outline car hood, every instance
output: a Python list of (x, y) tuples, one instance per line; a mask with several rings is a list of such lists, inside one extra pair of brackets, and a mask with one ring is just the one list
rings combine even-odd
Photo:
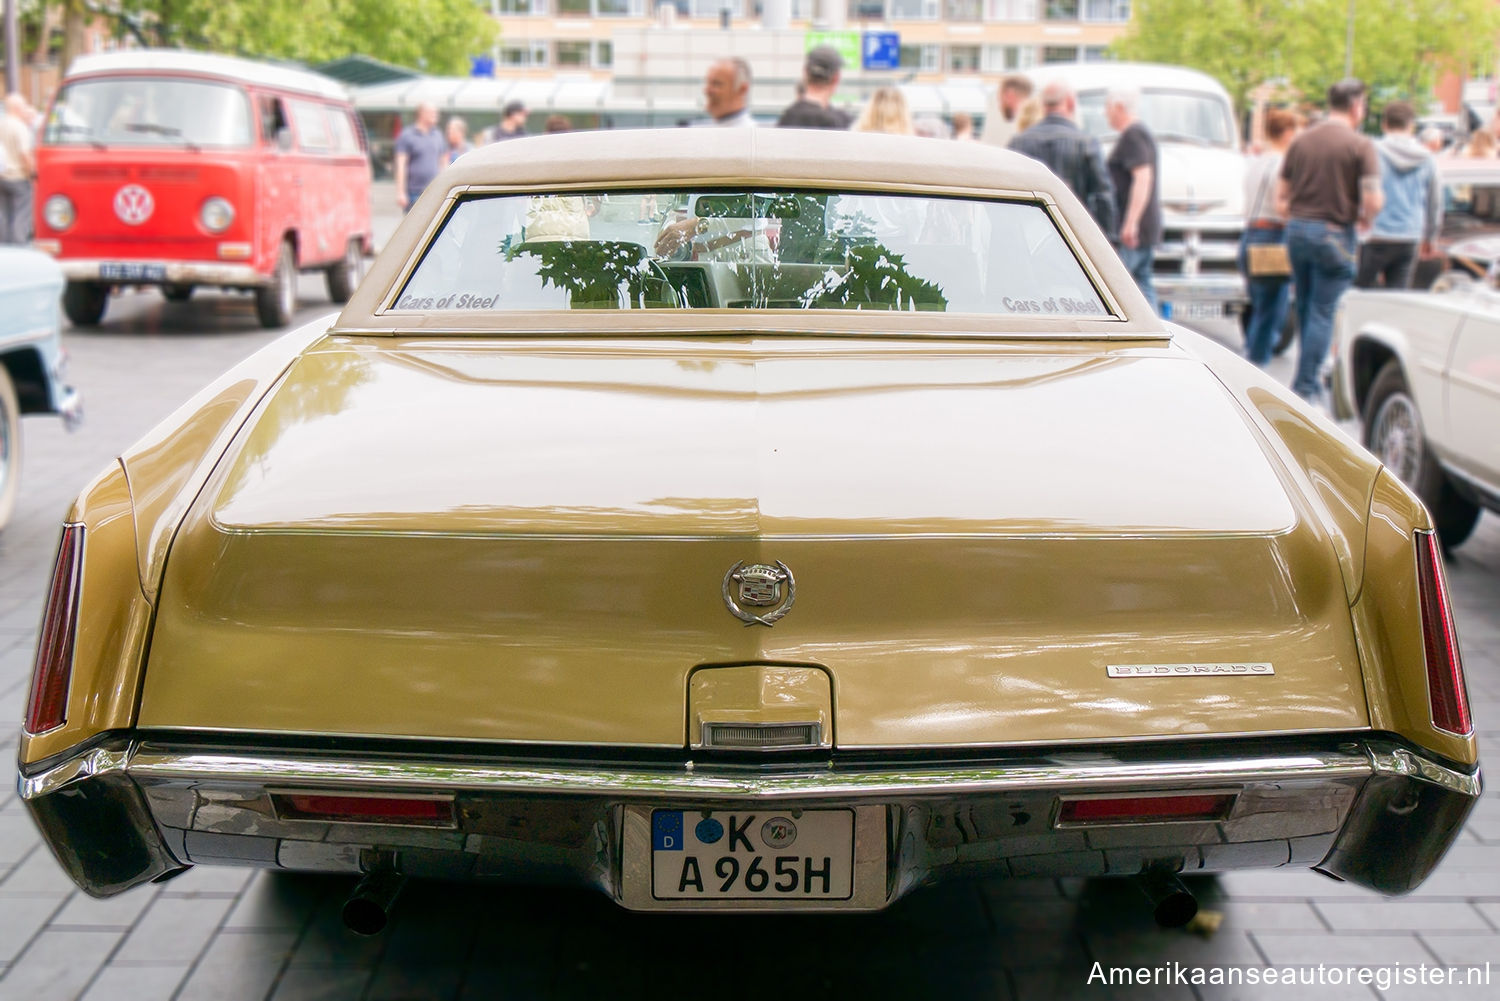
[(1161, 168), (1160, 199), (1165, 212), (1176, 215), (1211, 214), (1217, 216), (1243, 216), (1245, 210), (1243, 189), (1245, 164), (1244, 156), (1238, 150), (1162, 141), (1158, 146)]
[[(689, 674), (707, 664), (809, 664), (829, 673), (839, 746), (964, 745), (1362, 726), (1366, 718), (1343, 581), (1331, 543), (1231, 397), (1201, 362), (1172, 347), (827, 343), (777, 338), (637, 343), (333, 340), (302, 357), (242, 431), (186, 518), (168, 559), (142, 701), (142, 725), (682, 747)], [(796, 603), (774, 626), (746, 625), (725, 607), (726, 573), (739, 562), (785, 565), (795, 577)], [(1275, 674), (1111, 678), (1109, 666), (1271, 664)]]

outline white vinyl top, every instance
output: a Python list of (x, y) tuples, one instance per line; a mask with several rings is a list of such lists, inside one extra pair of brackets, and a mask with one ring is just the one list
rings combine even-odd
[(154, 72), (211, 76), (243, 83), (299, 92), (336, 100), (348, 100), (348, 92), (342, 84), (330, 78), (307, 70), (222, 55), (182, 50), (156, 49), (139, 49), (80, 56), (71, 65), (68, 77), (114, 73), (147, 73)]

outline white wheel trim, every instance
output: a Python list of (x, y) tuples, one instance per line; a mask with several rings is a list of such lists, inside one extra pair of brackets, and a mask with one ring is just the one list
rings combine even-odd
[(19, 421), (13, 422), (9, 413), (0, 404), (0, 495), (3, 495), (10, 480), (15, 475), (16, 457), (19, 433)]
[(1406, 392), (1394, 392), (1385, 399), (1375, 414), (1371, 425), (1370, 448), (1405, 484), (1414, 485), (1419, 478), (1425, 453), (1425, 444), (1419, 412), (1413, 399)]

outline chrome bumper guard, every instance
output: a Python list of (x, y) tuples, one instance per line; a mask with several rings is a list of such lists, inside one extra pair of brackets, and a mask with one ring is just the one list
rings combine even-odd
[[(953, 876), (1125, 875), (1163, 866), (1185, 872), (1302, 865), (1391, 894), (1410, 891), (1437, 865), (1480, 793), (1480, 780), (1391, 742), (1368, 740), (1305, 753), (1190, 755), (1131, 761), (1105, 752), (1043, 755), (1012, 763), (826, 768), (776, 772), (699, 766), (607, 768), (582, 764), (202, 749), (135, 741), (98, 746), (18, 779), (18, 789), (63, 867), (89, 893), (104, 897), (193, 864), (246, 864), (306, 871), (359, 872), (393, 856), (404, 874), (447, 878), (508, 879), (592, 886), (634, 909), (665, 909), (644, 883), (650, 808), (755, 809), (842, 806), (856, 810), (858, 837), (875, 861), (861, 869), (862, 892), (838, 909), (879, 909), (922, 883)], [(272, 794), (288, 792), (452, 794), (456, 802), (455, 824), (429, 827), (302, 820), (278, 816)], [(1063, 794), (1233, 792), (1234, 809), (1219, 820), (1058, 826), (1055, 807)]]
[(116, 264), (116, 260), (88, 259), (65, 259), (58, 262), (66, 278), (71, 281), (99, 281), (122, 285), (179, 284), (247, 288), (270, 284), (274, 276), (262, 274), (249, 264), (233, 264), (210, 261), (133, 260), (128, 263), (144, 268), (160, 269), (164, 276), (159, 282), (154, 279), (121, 279), (101, 277), (101, 267)]

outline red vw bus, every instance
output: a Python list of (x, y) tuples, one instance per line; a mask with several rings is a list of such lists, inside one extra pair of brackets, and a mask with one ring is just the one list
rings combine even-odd
[(76, 326), (99, 323), (114, 285), (157, 285), (169, 300), (186, 300), (197, 285), (253, 291), (260, 323), (270, 328), (291, 322), (299, 271), (324, 270), (330, 297), (339, 304), (350, 296), (371, 243), (370, 170), (363, 133), (342, 86), (314, 73), (222, 56), (172, 50), (144, 50), (85, 56), (75, 61), (52, 106), (39, 147), (35, 229), (37, 247), (58, 257), (67, 278), (64, 309)]

